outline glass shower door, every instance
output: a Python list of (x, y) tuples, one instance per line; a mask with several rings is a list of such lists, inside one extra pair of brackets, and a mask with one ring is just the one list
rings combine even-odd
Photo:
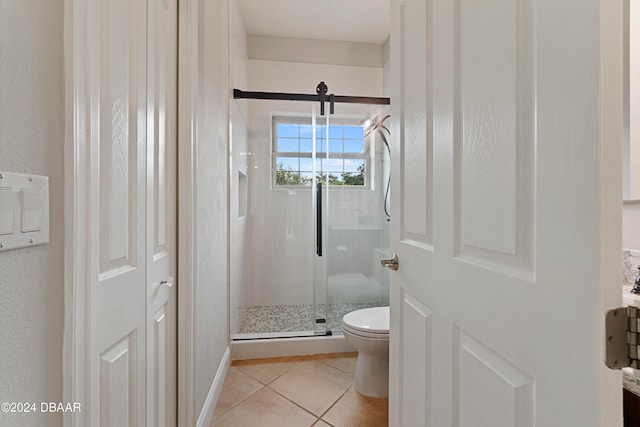
[(314, 331), (315, 335), (324, 335), (332, 333), (327, 321), (327, 289), (326, 285), (327, 269), (327, 249), (329, 244), (327, 234), (327, 221), (329, 209), (329, 185), (326, 169), (328, 152), (327, 148), (328, 144), (329, 114), (323, 115), (317, 114), (315, 103), (312, 107), (313, 149), (312, 155), (313, 171), (313, 183), (312, 210), (314, 217), (314, 241), (315, 249), (313, 286), (314, 290), (313, 317)]
[(343, 114), (323, 117), (318, 121), (320, 129), (315, 131), (323, 141), (317, 147), (318, 178), (322, 181), (323, 255), (322, 283), (318, 282), (316, 293), (322, 296), (318, 301), (323, 310), (326, 333), (340, 332), (342, 317), (349, 312), (363, 308), (388, 305), (389, 291), (389, 281), (388, 272), (380, 266), (379, 259), (388, 257), (389, 237), (389, 219), (385, 205), (388, 194), (389, 158), (388, 144), (379, 137), (385, 127), (382, 122), (385, 110), (374, 110), (369, 105), (351, 105), (348, 109), (342, 106)]

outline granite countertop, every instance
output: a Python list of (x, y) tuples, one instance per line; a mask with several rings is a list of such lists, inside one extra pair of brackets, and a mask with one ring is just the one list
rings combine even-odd
[(629, 305), (640, 306), (640, 294), (633, 294), (630, 292), (633, 287), (634, 286), (627, 285), (623, 285), (623, 305), (625, 306)]
[(640, 396), (640, 377), (634, 373), (634, 371), (640, 374), (640, 371), (636, 371), (631, 368), (622, 368), (623, 376), (623, 388), (635, 394), (635, 395)]

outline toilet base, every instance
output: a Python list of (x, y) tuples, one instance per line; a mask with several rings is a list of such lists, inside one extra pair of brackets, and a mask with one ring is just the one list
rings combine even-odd
[(354, 387), (357, 392), (365, 396), (375, 398), (388, 398), (388, 384), (389, 364), (388, 353), (368, 353), (359, 351), (357, 360)]

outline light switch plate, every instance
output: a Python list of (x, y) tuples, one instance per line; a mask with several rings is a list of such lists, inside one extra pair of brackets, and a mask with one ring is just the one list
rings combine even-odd
[(49, 242), (49, 182), (48, 177), (29, 174), (22, 174), (7, 172), (0, 172), (0, 212), (0, 251), (8, 250), (44, 244)]

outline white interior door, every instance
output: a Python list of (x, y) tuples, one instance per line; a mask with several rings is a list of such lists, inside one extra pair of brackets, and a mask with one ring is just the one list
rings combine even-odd
[(621, 384), (619, 374), (604, 370), (603, 312), (620, 300), (620, 127), (620, 85), (618, 5), (601, 6), (598, 0), (577, 3), (566, 1), (392, 0), (392, 138), (393, 142), (392, 247), (399, 257), (399, 270), (392, 274), (391, 297), (390, 425), (447, 427), (560, 426), (621, 426)]
[(74, 7), (87, 13), (73, 15), (75, 27), (86, 35), (72, 55), (86, 62), (74, 62), (74, 125), (76, 164), (74, 219), (82, 241), (74, 251), (75, 263), (75, 271), (83, 272), (75, 280), (75, 325), (86, 324), (86, 335), (75, 333), (73, 340), (75, 385), (74, 400), (83, 403), (83, 413), (73, 418), (73, 423), (94, 426), (172, 426), (176, 424), (176, 289), (159, 283), (176, 274), (176, 53), (176, 0), (107, 0), (98, 2), (75, 2)]
[(90, 106), (93, 119), (89, 123), (91, 166), (86, 201), (87, 209), (84, 219), (89, 227), (88, 243), (90, 271), (89, 309), (87, 313), (89, 352), (87, 364), (89, 380), (88, 400), (85, 405), (91, 413), (88, 425), (133, 426), (145, 424), (146, 368), (146, 197), (146, 29), (147, 9), (145, 0), (115, 0), (100, 2), (98, 6), (89, 8), (88, 41), (89, 49), (88, 71)]
[(177, 338), (176, 245), (176, 184), (177, 146), (176, 106), (177, 86), (177, 0), (148, 0), (147, 123), (147, 350), (147, 426), (175, 426), (177, 421)]

